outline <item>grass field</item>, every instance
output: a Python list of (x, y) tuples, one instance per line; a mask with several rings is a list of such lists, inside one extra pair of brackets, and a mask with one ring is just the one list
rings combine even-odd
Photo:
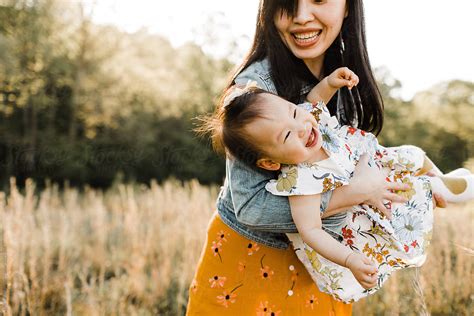
[[(19, 192), (13, 180), (9, 194), (0, 193), (0, 211), (3, 234), (8, 259), (6, 266), (0, 266), (0, 286), (7, 289), (3, 292), (3, 307), (7, 315), (182, 315), (185, 311), (187, 299), (187, 288), (192, 278), (205, 236), (206, 226), (214, 208), (218, 188), (201, 186), (196, 181), (182, 185), (171, 180), (161, 185), (152, 182), (150, 186), (117, 185), (105, 192), (85, 188), (83, 192), (67, 188), (61, 190), (51, 184), (40, 192), (36, 192), (34, 183), (28, 181), (24, 191)], [(354, 305), (354, 315), (472, 315), (474, 310), (473, 275), (473, 255), (474, 203), (435, 210), (435, 226), (429, 258), (420, 270), (413, 269), (397, 272), (378, 293)]]

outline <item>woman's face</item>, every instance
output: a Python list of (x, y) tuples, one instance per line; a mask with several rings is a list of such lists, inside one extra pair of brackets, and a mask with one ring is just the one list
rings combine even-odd
[(283, 41), (295, 56), (305, 61), (312, 72), (319, 76), (322, 66), (325, 52), (337, 37), (341, 29), (344, 18), (346, 15), (346, 0), (296, 0), (298, 4), (295, 14), (292, 18), (284, 12), (280, 11), (276, 13), (274, 20), (275, 25)]

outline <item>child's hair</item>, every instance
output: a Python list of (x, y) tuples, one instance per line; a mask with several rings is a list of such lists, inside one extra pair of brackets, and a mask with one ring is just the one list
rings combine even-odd
[(244, 128), (258, 118), (262, 117), (261, 99), (261, 94), (269, 92), (256, 87), (246, 87), (243, 92), (234, 97), (231, 96), (235, 93), (236, 87), (230, 87), (223, 95), (216, 110), (212, 116), (200, 117), (201, 125), (195, 130), (201, 135), (210, 135), (213, 147), (215, 151), (221, 154), (229, 154), (247, 164), (251, 166), (255, 166), (258, 159), (261, 158), (263, 151), (254, 143), (249, 138)]

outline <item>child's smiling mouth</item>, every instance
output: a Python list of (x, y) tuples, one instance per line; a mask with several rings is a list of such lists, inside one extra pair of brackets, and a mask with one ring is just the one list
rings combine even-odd
[(317, 142), (318, 137), (317, 132), (313, 126), (311, 129), (311, 130), (310, 134), (306, 143), (305, 147), (313, 147)]

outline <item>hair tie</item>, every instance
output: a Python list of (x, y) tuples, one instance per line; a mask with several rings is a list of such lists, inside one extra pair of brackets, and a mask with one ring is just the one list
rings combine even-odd
[(249, 80), (244, 88), (239, 88), (238, 86), (234, 85), (231, 92), (224, 98), (223, 102), (222, 107), (225, 108), (236, 98), (239, 97), (247, 92), (252, 88), (258, 88), (258, 85), (256, 81)]

